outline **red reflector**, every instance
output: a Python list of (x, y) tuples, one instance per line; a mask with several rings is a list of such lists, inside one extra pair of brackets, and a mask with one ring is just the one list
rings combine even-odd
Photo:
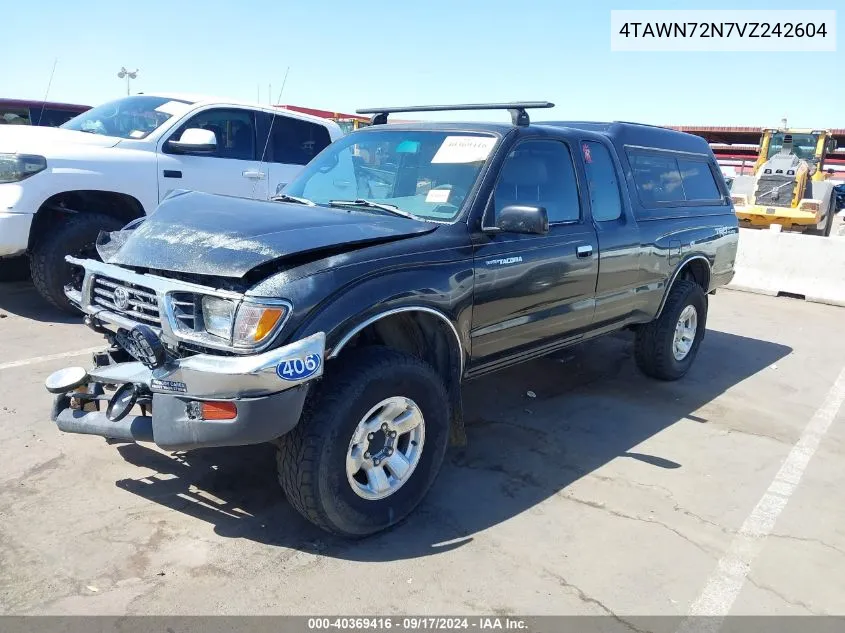
[(203, 402), (201, 406), (202, 418), (205, 420), (225, 420), (234, 419), (237, 415), (237, 408), (235, 404), (230, 402)]

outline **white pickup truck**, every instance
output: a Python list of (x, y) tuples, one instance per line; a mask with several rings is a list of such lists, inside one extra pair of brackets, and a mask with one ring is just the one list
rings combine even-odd
[(153, 211), (171, 190), (184, 189), (266, 200), (298, 173), (312, 158), (342, 134), (338, 125), (331, 121), (291, 111), (215, 99), (168, 94), (136, 94), (88, 110), (58, 128), (0, 125), (0, 279), (11, 277), (26, 256), (34, 284), (42, 296), (59, 308), (73, 310), (62, 289), (78, 274), (65, 260), (65, 255), (94, 256), (94, 244), (100, 230), (115, 230)]

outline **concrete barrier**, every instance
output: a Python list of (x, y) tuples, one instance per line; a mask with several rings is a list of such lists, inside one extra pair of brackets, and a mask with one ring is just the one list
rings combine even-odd
[(735, 276), (727, 288), (775, 296), (782, 295), (798, 297), (810, 301), (845, 307), (845, 237), (823, 237), (766, 230), (740, 229), (740, 233)]

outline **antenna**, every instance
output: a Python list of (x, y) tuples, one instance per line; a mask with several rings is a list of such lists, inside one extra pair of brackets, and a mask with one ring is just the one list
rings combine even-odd
[(38, 120), (35, 124), (36, 126), (40, 125), (41, 119), (43, 118), (43, 114), (46, 107), (46, 104), (53, 78), (57, 63), (57, 58), (55, 58), (51, 73), (49, 79), (47, 88), (45, 94)]
[[(274, 107), (270, 125), (265, 143), (258, 166), (258, 170), (260, 173), (265, 158), (271, 135), (272, 135), (273, 127), (277, 113), (277, 108)], [(282, 85), (277, 100), (277, 104), (281, 102), (281, 98), (284, 91), (290, 68), (288, 65), (284, 76)], [(251, 197), (254, 197), (257, 180), (253, 185)], [(268, 99), (271, 99), (271, 93), (268, 92)], [(270, 193), (268, 188), (268, 195)], [(268, 186), (269, 188), (269, 180), (268, 182)]]

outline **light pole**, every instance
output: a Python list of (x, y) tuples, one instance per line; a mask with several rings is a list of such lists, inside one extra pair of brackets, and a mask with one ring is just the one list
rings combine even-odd
[(139, 69), (132, 71), (128, 71), (125, 67), (121, 67), (121, 69), (117, 75), (120, 79), (126, 78), (127, 86), (127, 95), (131, 94), (130, 93), (130, 80), (136, 79)]

